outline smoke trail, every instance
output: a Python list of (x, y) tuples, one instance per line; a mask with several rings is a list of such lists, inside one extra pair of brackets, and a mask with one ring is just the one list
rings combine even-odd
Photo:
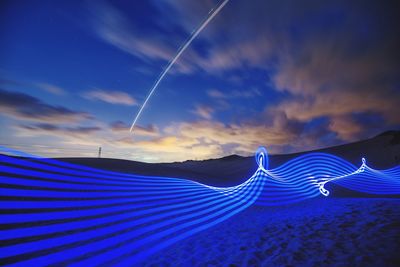
[(181, 55), (191, 43), (197, 36), (208, 24), (219, 12), (229, 1), (230, 0), (224, 0), (222, 3), (215, 8), (211, 9), (206, 18), (195, 31), (193, 31), (191, 35), (187, 41), (179, 48), (177, 53), (173, 59), (169, 62), (167, 66), (163, 71), (150, 90), (148, 95), (143, 103), (136, 116), (134, 120), (130, 129), (130, 132), (132, 132), (134, 127), (144, 108), (152, 95), (164, 77), (170, 69), (179, 58)]

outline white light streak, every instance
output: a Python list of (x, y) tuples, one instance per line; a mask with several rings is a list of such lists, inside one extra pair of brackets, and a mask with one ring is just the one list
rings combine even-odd
[(131, 133), (133, 130), (135, 125), (147, 103), (154, 92), (164, 77), (181, 55), (191, 43), (198, 35), (208, 24), (230, 0), (225, 0), (216, 8), (211, 9), (207, 17), (200, 25), (191, 35), (187, 41), (179, 48), (177, 53), (174, 58), (170, 61), (150, 90), (145, 100), (139, 110), (131, 126), (130, 131)]

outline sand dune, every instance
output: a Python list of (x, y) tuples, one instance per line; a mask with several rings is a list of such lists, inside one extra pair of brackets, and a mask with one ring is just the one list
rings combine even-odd
[[(233, 155), (222, 158), (199, 161), (191, 161), (168, 163), (159, 163), (155, 164), (116, 159), (96, 158), (60, 158), (60, 160), (109, 170), (147, 175), (177, 177), (187, 178), (207, 184), (218, 186), (226, 186), (235, 185), (245, 181), (250, 177), (257, 168), (254, 157), (243, 157), (236, 155)], [(280, 155), (270, 155), (270, 168), (276, 167), (302, 154), (313, 152), (322, 152), (336, 155), (352, 163), (358, 167), (361, 163), (361, 157), (367, 158), (368, 165), (376, 169), (389, 168), (400, 164), (400, 131), (388, 131), (370, 139), (353, 143), (318, 150), (292, 154)]]

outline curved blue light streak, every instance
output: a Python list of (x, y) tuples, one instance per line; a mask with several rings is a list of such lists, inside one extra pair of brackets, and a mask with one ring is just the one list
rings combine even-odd
[(229, 187), (215, 187), (184, 179), (165, 177), (152, 177), (107, 171), (58, 161), (50, 159), (33, 157), (22, 152), (0, 147), (0, 151), (29, 158), (17, 158), (0, 154), (0, 264), (8, 264), (12, 266), (49, 265), (93, 266), (98, 264), (129, 265), (137, 263), (154, 253), (180, 240), (225, 220), (254, 204), (268, 206), (288, 204), (323, 195), (328, 196), (327, 184), (334, 184), (351, 190), (370, 194), (389, 195), (400, 195), (400, 166), (386, 170), (376, 170), (369, 167), (364, 158), (359, 168), (340, 158), (329, 154), (315, 153), (300, 156), (274, 169), (268, 169), (268, 152), (261, 146), (256, 153), (258, 168), (250, 178), (240, 185)]

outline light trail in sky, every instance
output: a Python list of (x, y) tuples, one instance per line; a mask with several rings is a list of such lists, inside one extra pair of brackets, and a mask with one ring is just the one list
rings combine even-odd
[(174, 64), (191, 43), (198, 35), (208, 24), (220, 11), (230, 0), (225, 0), (220, 3), (217, 7), (210, 10), (206, 18), (198, 27), (198, 28), (193, 31), (190, 36), (187, 40), (178, 50), (176, 54), (168, 64), (154, 84), (150, 90), (148, 94), (134, 119), (129, 132), (132, 132), (142, 112), (150, 98), (162, 80)]

